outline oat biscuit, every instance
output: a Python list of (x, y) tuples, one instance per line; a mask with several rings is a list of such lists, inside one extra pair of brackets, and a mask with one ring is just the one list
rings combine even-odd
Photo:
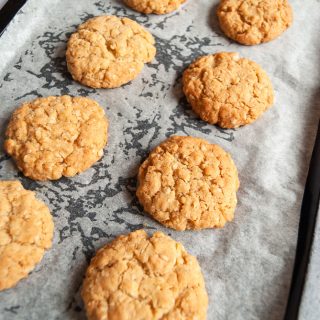
[(236, 192), (239, 186), (238, 174), (234, 163), (229, 154), (224, 151), (221, 147), (211, 144), (205, 140), (199, 138), (174, 136), (168, 139), (155, 148), (139, 168), (137, 196), (145, 211), (165, 226), (178, 230), (223, 227), (227, 221), (231, 221), (234, 216), (234, 211), (237, 203)]
[(103, 109), (93, 100), (87, 98), (66, 96), (52, 97), (40, 98), (24, 104), (14, 112), (6, 131), (5, 149), (15, 160), (18, 167), (27, 177), (37, 180), (56, 180), (63, 176), (71, 177), (89, 168), (102, 157), (104, 147), (107, 141), (108, 122)]
[(144, 230), (138, 230), (125, 236), (121, 236), (98, 251), (87, 270), (82, 290), (82, 295), (89, 320), (124, 320), (128, 319), (141, 320), (158, 320), (162, 319), (187, 320), (193, 319), (202, 320), (206, 318), (208, 299), (201, 270), (196, 258), (188, 254), (182, 245), (159, 231), (149, 238)]
[(121, 18), (114, 16), (101, 16), (90, 19), (83, 24), (79, 26), (77, 31), (69, 38), (66, 55), (68, 68), (73, 78), (83, 84), (95, 88), (113, 88), (118, 87), (134, 79), (142, 71), (144, 64), (152, 61), (156, 53), (155, 42), (152, 35), (136, 22), (127, 18)]
[(270, 80), (266, 73), (259, 65), (254, 62), (244, 58), (240, 58), (237, 53), (223, 52), (215, 54), (201, 57), (195, 60), (185, 71), (183, 75), (183, 90), (195, 113), (199, 115), (201, 119), (212, 124), (216, 124), (223, 128), (234, 128), (252, 123), (260, 116), (273, 104), (274, 96), (272, 85)]
[(141, 12), (147, 14), (166, 14), (178, 9), (179, 6), (187, 0), (124, 0), (125, 5), (126, 4), (133, 9), (139, 12)]
[(246, 0), (242, 1), (234, 0), (222, 0), (217, 10), (217, 14), (221, 28), (228, 37), (244, 45), (254, 45), (270, 41), (274, 39), (284, 32), (292, 23), (293, 17), (292, 8), (287, 0)]
[(8, 289), (16, 285), (18, 281), (26, 277), (30, 271), (34, 269), (35, 265), (40, 262), (46, 250), (51, 247), (54, 227), (51, 215), (46, 205), (41, 201), (36, 199), (34, 192), (24, 189), (19, 181), (0, 181), (0, 290)]

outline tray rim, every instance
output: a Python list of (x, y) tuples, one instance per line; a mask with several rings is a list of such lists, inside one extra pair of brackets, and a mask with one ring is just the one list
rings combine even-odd
[(5, 4), (0, 11), (0, 38), (10, 23), (23, 6), (26, 4), (27, 0), (8, 0)]

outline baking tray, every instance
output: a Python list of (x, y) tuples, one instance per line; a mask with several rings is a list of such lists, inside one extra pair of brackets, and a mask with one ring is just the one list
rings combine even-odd
[(20, 0), (10, 1), (10, 0), (5, 3), (5, 5), (1, 8), (0, 13), (0, 37), (8, 25), (14, 17), (16, 15), (26, 2), (28, 0)]
[[(10, 159), (1, 152), (0, 177), (7, 179), (19, 179), (26, 187), (35, 191), (49, 205), (55, 221), (55, 234), (53, 247), (29, 277), (14, 288), (0, 293), (0, 319), (78, 319), (85, 318), (79, 291), (85, 269), (96, 249), (120, 234), (144, 227), (148, 231), (162, 230), (184, 244), (188, 251), (197, 255), (203, 270), (210, 299), (208, 319), (281, 319), (284, 313), (294, 261), (300, 206), (319, 115), (318, 71), (311, 68), (316, 65), (319, 49), (318, 2), (314, 0), (303, 5), (298, 1), (292, 1), (295, 13), (295, 25), (278, 40), (261, 46), (244, 47), (227, 40), (220, 31), (214, 13), (218, 1), (189, 1), (177, 12), (164, 16), (145, 16), (128, 9), (119, 1), (47, 1), (29, 0), (0, 39), (2, 57), (0, 61), (2, 109), (1, 124), (2, 133), (12, 111), (22, 102), (41, 96), (66, 94), (89, 96), (95, 99), (105, 108), (110, 121), (110, 141), (102, 160), (88, 171), (72, 179), (41, 183), (24, 178), (16, 169)], [(239, 169), (241, 186), (235, 220), (222, 230), (179, 233), (162, 227), (144, 214), (135, 197), (137, 167), (152, 148), (172, 134), (195, 135), (219, 144), (231, 153)], [(276, 90), (277, 101), (274, 108), (253, 125), (235, 130), (223, 130), (200, 121), (190, 110), (181, 91), (181, 72), (196, 56), (222, 51), (237, 51), (261, 64), (270, 75)], [(155, 61), (144, 69), (142, 74), (134, 82), (114, 90), (94, 90), (75, 83), (67, 72), (64, 55), (67, 39), (80, 23), (94, 15), (113, 14), (134, 19), (150, 30), (156, 38), (158, 52)], [(4, 16), (0, 11), (0, 26), (4, 29), (17, 7)], [(306, 63), (305, 52), (301, 50), (301, 40), (309, 48)], [(10, 6), (21, 6), (25, 1), (9, 1)], [(308, 78), (303, 83), (300, 78), (308, 72)], [(302, 29), (300, 24), (307, 21)]]

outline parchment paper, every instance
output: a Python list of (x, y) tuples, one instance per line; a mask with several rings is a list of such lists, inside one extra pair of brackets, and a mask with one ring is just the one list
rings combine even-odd
[[(221, 320), (282, 319), (291, 278), (302, 195), (320, 111), (319, 75), (320, 45), (320, 4), (319, 0), (291, 1), (295, 14), (293, 26), (277, 40), (258, 46), (248, 47), (239, 45), (225, 38), (218, 27), (215, 11), (218, 0), (190, 0), (177, 12), (163, 16), (143, 15), (126, 8), (120, 1), (100, 0), (29, 0), (0, 39), (0, 90), (1, 104), (0, 122), (2, 137), (7, 122), (13, 110), (23, 102), (41, 96), (66, 94), (88, 96), (98, 101), (105, 109), (110, 122), (110, 140), (102, 160), (86, 172), (72, 179), (64, 179), (54, 182), (34, 182), (23, 177), (16, 169), (12, 160), (0, 150), (0, 175), (2, 179), (18, 179), (48, 204), (54, 217), (55, 231), (53, 247), (27, 279), (22, 281), (14, 288), (0, 293), (0, 319), (85, 319), (79, 292), (85, 270), (95, 251), (116, 236), (143, 227), (149, 232), (161, 230), (182, 242), (188, 251), (197, 256), (203, 270), (210, 299), (208, 318)], [(154, 146), (173, 134), (198, 136), (219, 144), (231, 153), (239, 170), (241, 185), (238, 195), (239, 200), (234, 221), (221, 230), (207, 230), (196, 232), (176, 232), (162, 227), (145, 214), (135, 198), (136, 174), (139, 165)], [(223, 130), (200, 121), (190, 109), (181, 91), (181, 73), (196, 56), (223, 51), (234, 51), (261, 64), (271, 77), (276, 95), (276, 104), (263, 117), (253, 124), (236, 130)], [(72, 80), (66, 69), (65, 56), (66, 41), (78, 24), (93, 16), (105, 14), (125, 16), (136, 20), (151, 31), (157, 41), (157, 56), (153, 62), (145, 67), (141, 75), (131, 83), (114, 90), (94, 90), (80, 85)], [(315, 311), (306, 306), (304, 319), (310, 319)]]

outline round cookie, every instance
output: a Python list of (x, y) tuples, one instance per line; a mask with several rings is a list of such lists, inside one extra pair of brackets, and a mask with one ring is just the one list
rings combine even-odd
[(136, 78), (143, 68), (144, 64), (152, 61), (156, 53), (155, 42), (152, 35), (136, 22), (127, 18), (121, 18), (114, 16), (100, 16), (88, 20), (83, 24), (79, 26), (77, 31), (72, 34), (68, 42), (66, 56), (68, 68), (74, 80), (93, 88), (113, 88), (118, 87)]
[(124, 0), (125, 5), (126, 4), (133, 9), (139, 12), (147, 14), (166, 14), (178, 9), (179, 6), (187, 0)]
[(212, 124), (216, 124), (223, 128), (234, 128), (252, 123), (268, 109), (273, 103), (274, 99), (274, 95), (271, 81), (264, 70), (260, 66), (254, 62), (244, 58), (240, 58), (237, 53), (223, 52), (215, 54), (201, 57), (197, 59), (184, 71), (183, 78), (183, 90), (195, 113), (199, 115), (201, 119)]
[(19, 181), (0, 181), (0, 290), (8, 289), (16, 285), (18, 281), (27, 276), (30, 271), (34, 269), (35, 265), (40, 262), (46, 250), (51, 247), (54, 227), (51, 215), (46, 205), (42, 202), (36, 199), (34, 192), (24, 189)]
[(103, 156), (103, 149), (106, 144), (108, 124), (104, 111), (97, 102), (87, 98), (66, 96), (56, 97), (51, 96), (46, 98), (39, 98), (24, 104), (14, 112), (6, 131), (5, 149), (15, 160), (18, 167), (27, 177), (37, 180), (55, 180), (64, 176), (71, 177), (89, 168)]
[(287, 0), (247, 0), (243, 1), (233, 0), (222, 0), (217, 10), (217, 14), (221, 28), (228, 37), (244, 45), (254, 45), (270, 41), (274, 39), (284, 32), (292, 23), (293, 17), (292, 8)]
[(234, 211), (237, 203), (236, 192), (239, 187), (238, 173), (234, 163), (229, 154), (220, 147), (200, 138), (176, 136), (172, 136), (155, 148), (139, 168), (137, 196), (145, 211), (165, 226), (178, 230), (223, 227), (227, 221), (231, 221), (234, 216)]
[(202, 320), (206, 319), (208, 299), (201, 270), (196, 258), (188, 254), (182, 245), (159, 231), (149, 238), (144, 230), (138, 230), (125, 236), (121, 236), (98, 251), (87, 270), (82, 290), (82, 295), (89, 320), (102, 320), (115, 319), (119, 320), (132, 319), (156, 320), (165, 319), (186, 320), (193, 319)]

